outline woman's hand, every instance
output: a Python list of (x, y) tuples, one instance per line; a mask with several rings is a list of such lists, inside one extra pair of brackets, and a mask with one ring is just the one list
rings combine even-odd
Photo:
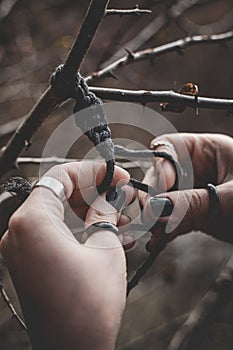
[[(233, 221), (233, 139), (227, 136), (218, 134), (188, 134), (171, 134), (161, 136), (151, 142), (151, 148), (157, 141), (165, 141), (171, 143), (175, 149), (166, 145), (156, 147), (156, 150), (169, 153), (180, 162), (182, 168), (186, 176), (193, 176), (187, 168), (188, 160), (190, 156), (193, 169), (194, 189), (190, 189), (178, 191), (166, 192), (174, 185), (176, 173), (173, 166), (168, 160), (159, 158), (155, 162), (155, 166), (149, 169), (143, 181), (155, 187), (161, 194), (156, 197), (169, 198), (174, 205), (174, 209), (171, 216), (157, 218), (159, 222), (167, 223), (169, 220), (169, 227), (175, 227), (170, 234), (170, 240), (179, 235), (187, 233), (193, 230), (200, 230), (217, 238), (223, 240), (233, 243), (233, 233), (232, 233)], [(206, 187), (208, 183), (213, 183), (216, 187), (220, 202), (220, 218), (209, 219), (210, 199), (208, 191)], [(149, 196), (140, 192), (139, 197), (141, 205), (144, 209), (144, 220), (148, 222), (156, 218), (156, 214), (153, 211)], [(157, 228), (153, 232), (150, 242), (147, 246), (149, 250), (154, 248), (161, 234), (161, 228)]]
[[(10, 219), (9, 229), (2, 238), (0, 248), (3, 256), (12, 278), (18, 294), (26, 321), (33, 349), (45, 350), (50, 349), (102, 349), (113, 349), (125, 303), (126, 293), (126, 266), (124, 252), (117, 236), (109, 231), (100, 231), (91, 235), (83, 245), (76, 241), (71, 232), (64, 222), (64, 207), (60, 200), (48, 189), (40, 187), (34, 189), (28, 198)], [(73, 163), (54, 167), (48, 171), (47, 176), (53, 177), (62, 182), (66, 192), (66, 196), (72, 208), (82, 219), (86, 218), (85, 226), (89, 226), (99, 221), (107, 221), (116, 225), (119, 221), (126, 221), (105, 199), (105, 195), (99, 196), (89, 208), (82, 198), (87, 195), (90, 201), (95, 198), (94, 188), (103, 180), (105, 173), (105, 166), (100, 167), (98, 163)], [(131, 200), (133, 190), (128, 186), (124, 186), (129, 180), (129, 174), (117, 166), (112, 185), (121, 184), (126, 192), (126, 202)]]

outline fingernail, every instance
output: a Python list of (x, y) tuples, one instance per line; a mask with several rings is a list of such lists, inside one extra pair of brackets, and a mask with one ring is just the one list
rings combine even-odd
[(106, 195), (106, 200), (119, 212), (122, 208), (125, 202), (126, 196), (125, 192), (122, 188), (115, 186), (108, 191)]
[(173, 208), (173, 204), (170, 199), (166, 198), (152, 198), (150, 201), (151, 207), (155, 216), (158, 217), (163, 217), (171, 215)]

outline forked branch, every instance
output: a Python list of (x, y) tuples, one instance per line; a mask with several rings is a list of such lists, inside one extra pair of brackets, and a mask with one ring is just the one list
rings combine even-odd
[[(53, 94), (50, 86), (44, 93), (29, 114), (27, 118), (19, 127), (6, 146), (2, 151), (0, 158), (0, 176), (2, 176), (15, 167), (15, 163), (17, 158), (21, 152), (30, 142), (30, 140), (34, 134), (43, 123), (50, 113), (63, 101), (61, 100)], [(76, 73), (79, 69), (82, 62), (91, 43), (99, 25), (105, 13), (108, 4), (110, 0), (92, 0), (81, 28), (64, 64), (64, 72), (65, 78), (69, 81)]]
[(218, 34), (208, 35), (210, 36), (202, 35), (188, 36), (182, 39), (177, 40), (163, 45), (127, 54), (114, 62), (99, 70), (86, 77), (86, 80), (89, 84), (98, 79), (110, 76), (116, 70), (124, 66), (137, 62), (141, 60), (150, 59), (154, 57), (158, 57), (168, 53), (175, 52), (179, 54), (183, 54), (183, 50), (188, 47), (191, 46), (207, 44), (224, 44), (229, 41), (233, 40), (233, 31), (229, 31), (224, 33)]
[(133, 9), (107, 9), (106, 11), (106, 15), (117, 15), (121, 16), (130, 15), (135, 15), (139, 16), (143, 14), (151, 14), (152, 12), (151, 10), (147, 9), (140, 9), (138, 5), (135, 5), (137, 6)]
[(25, 324), (21, 318), (17, 313), (8, 296), (5, 290), (1, 284), (0, 287), (0, 292), (2, 296), (5, 303), (10, 311), (12, 315), (12, 318), (15, 319), (23, 330), (27, 331), (27, 328)]

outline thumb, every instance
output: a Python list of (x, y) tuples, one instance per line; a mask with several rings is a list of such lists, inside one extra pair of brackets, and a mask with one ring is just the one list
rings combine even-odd
[[(116, 226), (119, 218), (119, 214), (115, 208), (111, 204), (107, 202), (106, 198), (106, 194), (102, 194), (93, 202), (86, 215), (85, 228), (87, 228), (97, 223), (102, 222), (107, 222), (112, 224)], [(121, 244), (116, 234), (107, 229), (103, 229), (96, 232), (86, 237), (85, 245), (92, 245), (100, 247), (105, 247), (120, 246)]]
[[(135, 192), (132, 186), (125, 185), (122, 187), (118, 187), (117, 192), (117, 197), (113, 200), (112, 196), (113, 192), (109, 191), (110, 192), (101, 195), (93, 202), (86, 215), (85, 224), (85, 229), (92, 225), (96, 223), (103, 222), (107, 222), (112, 224), (116, 226), (120, 218), (121, 212), (135, 197)], [(97, 232), (93, 234), (89, 237), (87, 237), (86, 243), (90, 244), (91, 243), (102, 244), (118, 246), (121, 245), (120, 240), (118, 240), (122, 238), (109, 230), (105, 229)]]

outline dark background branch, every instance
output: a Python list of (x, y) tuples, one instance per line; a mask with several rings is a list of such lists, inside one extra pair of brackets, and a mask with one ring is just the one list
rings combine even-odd
[[(8, 143), (4, 148), (0, 157), (0, 176), (4, 175), (15, 167), (15, 162), (18, 156), (24, 148), (28, 146), (33, 135), (56, 106), (62, 102), (56, 97), (53, 95), (50, 86), (41, 97), (29, 114), (26, 120), (22, 123)], [(99, 25), (105, 13), (109, 0), (93, 0), (89, 8), (83, 24), (71, 49), (65, 61), (64, 68), (64, 73), (67, 80), (69, 80), (79, 69)]]
[(178, 54), (182, 54), (183, 52), (182, 50), (189, 46), (199, 45), (204, 44), (214, 44), (220, 43), (224, 44), (233, 39), (233, 31), (229, 31), (225, 33), (208, 35), (202, 35), (188, 36), (185, 38), (181, 39), (159, 46), (135, 52), (129, 53), (126, 55), (105, 67), (93, 73), (86, 77), (86, 82), (91, 83), (95, 81), (95, 80), (109, 76), (116, 70), (122, 67), (136, 62), (141, 60), (148, 59), (161, 56), (161, 55), (173, 52), (177, 52)]
[(106, 11), (106, 15), (110, 16), (113, 15), (117, 15), (121, 16), (128, 15), (134, 15), (139, 16), (143, 14), (151, 14), (152, 12), (151, 10), (147, 9), (142, 9), (138, 7), (140, 6), (137, 6), (133, 9), (109, 9)]
[(170, 102), (174, 104), (180, 103), (188, 107), (196, 108), (200, 108), (223, 109), (229, 111), (233, 109), (233, 99), (210, 98), (206, 97), (186, 95), (173, 91), (149, 91), (141, 90), (139, 91), (119, 89), (91, 87), (91, 91), (95, 93), (100, 98), (108, 100), (120, 101), (131, 102), (137, 102), (145, 105), (146, 104), (152, 102), (159, 102), (161, 103), (166, 102)]

